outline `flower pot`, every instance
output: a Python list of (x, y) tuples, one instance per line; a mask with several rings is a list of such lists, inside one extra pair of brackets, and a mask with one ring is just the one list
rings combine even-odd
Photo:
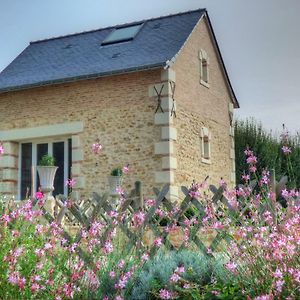
[(110, 192), (112, 196), (117, 196), (119, 195), (118, 191), (117, 191), (120, 186), (121, 188), (123, 177), (121, 176), (109, 176), (108, 179), (110, 188)]
[(56, 172), (58, 168), (59, 167), (53, 166), (37, 166), (37, 170), (39, 175), (40, 183), (42, 192), (52, 192), (54, 189), (54, 180)]

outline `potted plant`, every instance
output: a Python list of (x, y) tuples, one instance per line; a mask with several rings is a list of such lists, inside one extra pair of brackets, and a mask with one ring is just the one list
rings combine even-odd
[(58, 168), (59, 167), (55, 166), (55, 158), (49, 155), (44, 155), (39, 162), (37, 169), (39, 176), (41, 188), (42, 192), (51, 194), (54, 189), (54, 185), (53, 187), (55, 175)]
[(118, 192), (118, 188), (121, 187), (123, 177), (123, 173), (122, 169), (118, 167), (112, 170), (110, 175), (108, 179), (110, 187), (111, 195), (115, 196), (119, 195)]

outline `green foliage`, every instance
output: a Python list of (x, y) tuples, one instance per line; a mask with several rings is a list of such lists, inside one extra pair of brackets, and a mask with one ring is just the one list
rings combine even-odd
[(209, 300), (215, 300), (219, 299), (226, 300), (235, 300), (246, 299), (246, 297), (242, 292), (240, 287), (234, 283), (216, 283), (207, 285), (203, 287), (201, 293), (202, 297), (198, 299)]
[(217, 278), (219, 282), (230, 281), (231, 279), (227, 271), (223, 266), (223, 257), (219, 257), (217, 258), (205, 256), (199, 252), (194, 252), (186, 250), (176, 251), (165, 252), (161, 251), (151, 260), (146, 263), (137, 278), (130, 299), (157, 299), (159, 290), (164, 288), (170, 285), (170, 278), (178, 266), (179, 267), (184, 267), (185, 272), (181, 274), (182, 280), (191, 286), (188, 290), (176, 285), (170, 288), (180, 294), (180, 299), (200, 299), (200, 287), (210, 283), (213, 278)]
[[(288, 143), (292, 150), (292, 153), (288, 156), (283, 154), (282, 149), (283, 144), (275, 135), (265, 130), (262, 125), (253, 119), (248, 119), (244, 121), (240, 120), (236, 121), (235, 126), (235, 143), (236, 165), (236, 182), (241, 184), (241, 177), (248, 168), (244, 152), (244, 151), (248, 146), (258, 158), (258, 172), (260, 175), (264, 168), (271, 169), (275, 169), (276, 179), (279, 181), (283, 176), (287, 175), (289, 179), (289, 186), (293, 187), (295, 186), (300, 187), (300, 149), (299, 138), (296, 136), (290, 136)], [(291, 170), (288, 165), (293, 165)]]
[(53, 166), (55, 165), (55, 161), (54, 157), (53, 157), (49, 155), (46, 155), (42, 156), (41, 160), (40, 160), (38, 165), (41, 166)]
[(121, 168), (116, 168), (111, 171), (111, 176), (122, 176), (123, 174), (123, 172)]

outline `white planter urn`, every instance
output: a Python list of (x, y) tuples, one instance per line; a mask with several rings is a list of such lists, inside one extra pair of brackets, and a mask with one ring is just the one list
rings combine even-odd
[(119, 194), (117, 190), (120, 186), (121, 188), (123, 177), (121, 176), (109, 176), (108, 179), (110, 188), (110, 192), (112, 196), (119, 196)]
[(37, 166), (37, 170), (39, 175), (40, 183), (42, 192), (51, 194), (54, 189), (54, 180), (56, 172), (58, 168), (59, 167), (53, 166)]

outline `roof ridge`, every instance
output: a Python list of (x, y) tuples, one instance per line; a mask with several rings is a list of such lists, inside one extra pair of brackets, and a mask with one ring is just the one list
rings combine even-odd
[(156, 20), (177, 16), (183, 15), (196, 12), (206, 11), (206, 8), (199, 8), (199, 9), (180, 12), (174, 14), (170, 14), (152, 18), (129, 22), (128, 23), (118, 24), (101, 28), (83, 31), (81, 32), (74, 33), (48, 38), (39, 40), (31, 41), (30, 44), (32, 44), (44, 42), (52, 40), (60, 39), (73, 36), (100, 31), (109, 29), (117, 27), (133, 25), (138, 23), (151, 21)]

